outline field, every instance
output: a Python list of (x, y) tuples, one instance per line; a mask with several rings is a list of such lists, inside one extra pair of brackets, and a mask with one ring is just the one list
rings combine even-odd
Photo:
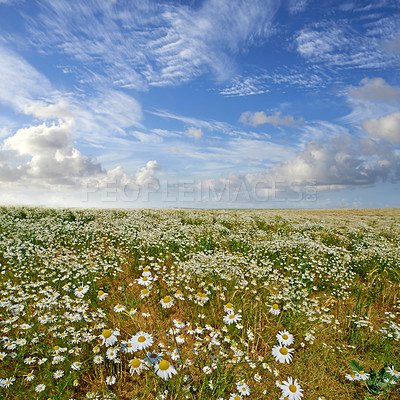
[(281, 211), (257, 210), (59, 210), (39, 208), (0, 207), (0, 399), (219, 399), (229, 400), (252, 399), (400, 399), (400, 354), (400, 210)]

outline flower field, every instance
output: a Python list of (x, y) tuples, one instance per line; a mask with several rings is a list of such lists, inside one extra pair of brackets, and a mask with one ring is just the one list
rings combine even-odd
[(223, 400), (258, 399), (400, 399), (400, 210), (285, 211), (263, 210), (82, 210), (0, 207), (0, 399), (212, 399)]

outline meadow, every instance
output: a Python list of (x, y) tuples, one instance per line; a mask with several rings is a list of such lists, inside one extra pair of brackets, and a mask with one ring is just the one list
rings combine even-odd
[(277, 211), (273, 210), (94, 210), (0, 207), (0, 399), (177, 399), (218, 400), (265, 399), (314, 400), (400, 399), (400, 210)]

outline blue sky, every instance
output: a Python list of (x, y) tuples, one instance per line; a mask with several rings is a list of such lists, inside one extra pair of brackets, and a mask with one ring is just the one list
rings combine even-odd
[(398, 1), (226, 0), (185, 1), (103, 0), (81, 2), (57, 0), (0, 0), (0, 203), (84, 207), (328, 208), (341, 207), (400, 207), (400, 5)]

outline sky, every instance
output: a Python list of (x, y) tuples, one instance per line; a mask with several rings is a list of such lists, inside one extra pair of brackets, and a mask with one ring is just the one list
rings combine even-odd
[(398, 0), (172, 0), (168, 1), (146, 0), (0, 0), (0, 204), (63, 207), (144, 208), (343, 208), (400, 207), (400, 4)]

